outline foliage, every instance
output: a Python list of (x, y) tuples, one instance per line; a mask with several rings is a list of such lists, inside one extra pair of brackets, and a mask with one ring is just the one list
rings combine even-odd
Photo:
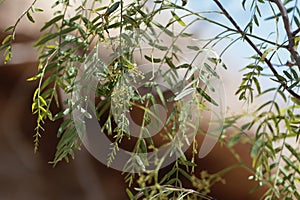
[[(272, 98), (261, 103), (255, 111), (246, 117), (246, 123), (237, 127), (236, 122), (244, 117), (244, 115), (233, 116), (226, 119), (225, 128), (236, 127), (236, 134), (227, 135), (225, 140), (219, 140), (233, 151), (233, 146), (239, 142), (247, 130), (254, 130), (256, 136), (247, 140), (252, 146), (251, 150), (254, 172), (251, 178), (257, 180), (260, 186), (265, 185), (269, 187), (264, 199), (283, 199), (300, 198), (300, 194), (295, 185), (300, 181), (300, 157), (299, 147), (293, 147), (286, 140), (291, 139), (295, 142), (299, 142), (300, 121), (299, 108), (300, 104), (299, 83), (300, 57), (298, 51), (300, 24), (300, 13), (298, 0), (243, 0), (241, 4), (245, 10), (250, 10), (252, 14), (248, 24), (242, 29), (218, 0), (212, 0), (218, 10), (209, 12), (225, 17), (230, 24), (224, 24), (202, 13), (189, 10), (185, 5), (188, 1), (155, 1), (151, 10), (146, 8), (148, 2), (136, 0), (126, 5), (123, 1), (113, 1), (107, 6), (96, 0), (91, 2), (83, 0), (76, 7), (72, 0), (59, 0), (52, 5), (53, 17), (41, 28), (42, 36), (36, 41), (35, 46), (39, 51), (39, 60), (38, 73), (28, 80), (39, 82), (33, 97), (32, 112), (38, 117), (34, 137), (34, 148), (37, 152), (44, 123), (50, 120), (64, 119), (57, 134), (60, 139), (55, 157), (52, 163), (55, 165), (63, 159), (68, 160), (70, 156), (74, 159), (74, 149), (80, 149), (81, 143), (72, 114), (84, 100), (78, 99), (74, 102), (71, 98), (67, 99), (62, 106), (59, 100), (59, 90), (69, 96), (78, 89), (78, 82), (87, 80), (96, 72), (100, 81), (95, 90), (98, 98), (103, 99), (96, 106), (98, 120), (103, 122), (103, 130), (114, 139), (108, 159), (108, 165), (114, 162), (114, 157), (118, 154), (119, 148), (125, 138), (130, 136), (129, 124), (127, 114), (136, 106), (144, 111), (140, 132), (134, 145), (133, 155), (126, 165), (126, 180), (129, 184), (128, 196), (133, 199), (144, 197), (151, 199), (213, 199), (208, 196), (210, 187), (217, 181), (221, 181), (222, 172), (210, 175), (204, 172), (197, 178), (194, 172), (195, 163), (193, 159), (197, 152), (196, 134), (187, 135), (187, 127), (191, 126), (189, 122), (190, 105), (196, 104), (199, 112), (209, 109), (208, 104), (217, 104), (205, 91), (209, 88), (213, 89), (207, 78), (217, 76), (216, 67), (223, 63), (219, 57), (210, 57), (210, 62), (205, 63), (206, 69), (190, 63), (178, 64), (183, 47), (195, 51), (194, 58), (207, 49), (211, 49), (223, 41), (230, 41), (222, 54), (235, 42), (240, 41), (248, 44), (256, 53), (250, 57), (251, 62), (244, 67), (243, 79), (236, 93), (239, 99), (251, 103), (257, 98), (273, 96)], [(155, 79), (142, 86), (155, 90), (156, 96), (151, 93), (143, 94), (126, 81), (136, 82), (139, 78), (147, 75), (137, 68), (133, 55), (136, 50), (141, 50), (145, 41), (150, 49), (155, 49), (162, 53), (160, 57), (156, 57), (150, 52), (143, 57), (151, 64), (168, 65), (166, 80), (177, 93), (166, 100)], [(200, 48), (196, 46), (179, 47), (174, 42), (167, 46), (154, 38), (161, 34), (174, 41), (193, 36), (186, 32), (187, 28), (199, 21), (206, 21), (224, 30), (211, 38)], [(160, 145), (148, 135), (147, 125), (151, 115), (158, 118), (156, 111), (150, 111), (148, 107), (159, 101), (167, 111), (167, 102), (174, 102), (174, 108), (166, 120), (165, 135), (161, 137), (165, 144)], [(166, 144), (173, 144), (172, 149), (163, 156), (162, 161), (173, 153), (179, 157), (175, 162), (171, 171), (159, 179), (160, 163), (154, 162), (155, 170), (133, 173), (145, 168), (153, 162), (146, 157), (142, 157), (140, 153), (156, 152)], [(8, 34), (2, 42), (0, 49), (4, 51), (6, 63), (12, 56), (12, 45), (16, 36), (16, 28), (21, 19), (25, 17), (33, 23), (37, 12), (44, 12), (35, 6), (35, 0), (14, 25), (5, 30)], [(111, 51), (120, 55), (107, 65), (101, 63), (101, 71), (91, 71), (82, 77), (81, 66), (88, 72), (87, 58), (97, 62), (101, 60), (97, 57), (98, 53), (90, 54), (96, 45), (110, 44)], [(261, 20), (268, 20), (276, 23), (270, 38), (259, 37), (255, 32), (260, 26)], [(191, 82), (183, 89), (177, 82), (179, 69), (186, 69), (185, 79)], [(185, 157), (182, 147), (186, 143), (193, 143), (192, 159)], [(170, 19), (163, 25), (155, 19), (162, 12), (170, 13)], [(192, 183), (195, 189), (183, 189), (182, 179), (186, 179)], [(54, 113), (49, 108), (53, 103), (62, 108), (62, 112)], [(179, 100), (191, 94), (193, 98), (186, 104), (181, 104)], [(261, 7), (266, 7), (273, 12), (273, 16), (265, 16)], [(264, 78), (272, 80), (272, 88), (261, 84)], [(138, 185), (137, 191), (133, 191), (129, 188), (135, 180)], [(91, 113), (84, 107), (80, 107), (88, 118)], [(174, 32), (175, 25), (181, 27), (179, 33)], [(176, 139), (178, 129), (183, 140)], [(152, 74), (162, 72), (153, 68)], [(289, 57), (281, 56), (287, 52)], [(111, 33), (119, 33), (116, 37)], [(125, 74), (130, 79), (125, 79)]]

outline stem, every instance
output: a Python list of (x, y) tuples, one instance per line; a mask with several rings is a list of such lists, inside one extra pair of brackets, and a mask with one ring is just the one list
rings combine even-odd
[(296, 36), (300, 31), (300, 27), (296, 29), (292, 34), (294, 36)]
[(123, 24), (123, 0), (121, 0), (120, 3), (120, 23), (121, 23), (119, 35), (119, 43), (120, 41), (119, 48), (119, 52), (120, 62), (121, 70), (123, 70), (123, 56), (122, 51), (123, 53), (122, 40)]
[(30, 10), (31, 8), (32, 10), (32, 7), (36, 4), (37, 0), (34, 0), (31, 4), (27, 9), (28, 10), (25, 10), (17, 20), (15, 24), (14, 23), (14, 27), (12, 31), (12, 41), (16, 40), (15, 39), (16, 29), (18, 25), (23, 18)]
[[(263, 56), (263, 54), (256, 46), (251, 40), (242, 30), (236, 22), (227, 11), (223, 6), (218, 0), (213, 0), (223, 13), (226, 17), (232, 24), (238, 32), (239, 33), (243, 36), (244, 40), (254, 49), (257, 54), (261, 57)], [(285, 81), (284, 81), (279, 78), (280, 76), (269, 59), (265, 58), (264, 59), (264, 60), (268, 67), (269, 67), (273, 74), (277, 79), (280, 84), (294, 97), (298, 100), (300, 100), (300, 95), (299, 95), (292, 90), (288, 88), (288, 87)], [(289, 43), (288, 49), (292, 55), (291, 45), (294, 45), (294, 39), (292, 44), (290, 40)], [(297, 64), (300, 68), (300, 58), (298, 55), (299, 59), (299, 66), (297, 62)], [(271, 0), (274, 1), (278, 1), (276, 0)]]
[[(269, 1), (275, 3), (279, 10), (281, 14), (284, 25), (285, 30), (288, 38), (288, 49), (295, 61), (297, 65), (299, 70), (300, 70), (300, 56), (297, 51), (295, 46), (294, 35), (294, 34), (291, 29), (291, 23), (290, 25), (288, 14), (286, 9), (283, 4), (280, 0), (271, 0)], [(296, 29), (296, 33), (299, 32), (299, 27), (297, 31)]]

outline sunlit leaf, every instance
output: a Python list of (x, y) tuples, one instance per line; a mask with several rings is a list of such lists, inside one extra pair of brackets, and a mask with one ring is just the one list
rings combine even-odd
[(181, 19), (177, 14), (176, 16), (176, 13), (172, 11), (171, 10), (172, 15), (178, 23), (182, 26), (186, 26), (186, 25)]

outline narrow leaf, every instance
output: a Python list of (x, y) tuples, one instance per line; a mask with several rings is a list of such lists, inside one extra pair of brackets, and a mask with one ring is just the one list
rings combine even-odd
[(12, 36), (10, 33), (9, 35), (8, 35), (3, 39), (2, 44), (3, 45), (7, 43), (7, 42), (11, 40)]
[(199, 51), (201, 49), (197, 46), (187, 46), (187, 48), (197, 51)]
[(108, 16), (112, 13), (119, 7), (120, 3), (121, 2), (115, 2), (113, 5), (108, 8), (105, 14), (105, 16)]
[(28, 11), (27, 14), (26, 14), (28, 19), (33, 23), (35, 23), (35, 22), (32, 16)]
[(42, 27), (40, 31), (43, 31), (49, 27), (53, 24), (60, 20), (64, 17), (64, 15), (60, 15), (58, 16), (57, 16), (49, 21)]
[(275, 50), (273, 49), (275, 48), (270, 48), (266, 49), (260, 59), (260, 61), (264, 62), (264, 61), (269, 53)]
[(181, 19), (177, 14), (176, 16), (176, 13), (172, 11), (171, 12), (175, 20), (182, 26), (186, 26), (186, 25)]
[(13, 29), (15, 26), (10, 26), (3, 31), (4, 32), (8, 32), (8, 31)]
[(176, 101), (180, 100), (186, 96), (196, 91), (195, 90), (194, 88), (190, 88), (188, 89), (187, 89), (183, 91), (177, 95), (176, 96), (174, 99)]
[(156, 63), (160, 63), (161, 61), (161, 59), (159, 58), (153, 58), (152, 56), (150, 57), (146, 55), (144, 55), (145, 59), (151, 62)]
[(215, 105), (216, 106), (218, 106), (217, 102), (210, 97), (202, 88), (198, 87), (197, 90), (197, 92), (209, 102)]

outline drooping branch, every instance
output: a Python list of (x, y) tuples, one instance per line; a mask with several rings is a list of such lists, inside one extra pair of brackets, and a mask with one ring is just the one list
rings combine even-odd
[[(292, 32), (292, 30), (288, 15), (287, 11), (282, 2), (280, 1), (282, 0), (271, 0), (269, 1), (275, 3), (279, 10), (281, 14), (284, 26), (288, 39), (288, 49), (294, 59), (299, 70), (300, 70), (300, 56), (296, 49), (295, 41), (294, 40), (295, 32)], [(299, 27), (297, 31), (296, 29), (296, 33), (299, 32)]]
[[(223, 6), (218, 0), (213, 0), (226, 17), (240, 34), (242, 35), (244, 39), (255, 51), (262, 59), (263, 55), (263, 54), (252, 41), (244, 32)], [(269, 59), (265, 57), (264, 60), (264, 61), (277, 79), (280, 84), (294, 97), (298, 100), (300, 100), (300, 96), (287, 86), (286, 82), (279, 77), (281, 77)], [(291, 49), (291, 45), (295, 45), (296, 44), (292, 43), (290, 44), (289, 45), (289, 50), (292, 54), (290, 47)], [(300, 59), (299, 61), (299, 65), (298, 64), (296, 65), (300, 66)], [(278, 0), (273, 0), (276, 1)]]

